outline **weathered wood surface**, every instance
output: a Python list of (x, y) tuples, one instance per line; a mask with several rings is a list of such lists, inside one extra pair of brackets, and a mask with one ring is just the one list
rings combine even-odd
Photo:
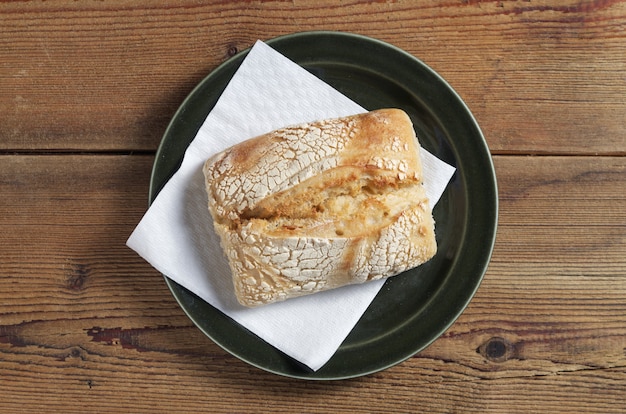
[(220, 412), (303, 412), (317, 407), (335, 412), (370, 411), (435, 412), (472, 411), (523, 412), (563, 409), (568, 412), (619, 412), (626, 408), (626, 255), (626, 159), (622, 157), (494, 157), (500, 185), (501, 214), (497, 242), (490, 268), (473, 302), (452, 328), (429, 348), (400, 365), (368, 377), (336, 383), (308, 383), (267, 374), (232, 357), (198, 332), (177, 306), (160, 275), (123, 244), (144, 211), (151, 156), (65, 155), (0, 156), (0, 193), (4, 196), (0, 205), (0, 395), (0, 411), (37, 410), (42, 406), (66, 412), (85, 412), (97, 402), (98, 411), (121, 409), (131, 412), (146, 412), (207, 409)]
[(531, 0), (505, 1), (456, 1), (338, 2), (333, 1), (295, 2), (216, 2), (176, 1), (141, 5), (123, 1), (99, 2), (47, 1), (4, 2), (0, 6), (0, 112), (3, 116), (0, 148), (59, 150), (154, 150), (171, 116), (194, 85), (233, 53), (251, 46), (255, 40), (306, 30), (335, 30), (353, 32), (379, 38), (406, 50), (439, 72), (462, 95), (483, 128), (491, 149), (496, 152), (567, 153), (626, 153), (626, 102), (626, 1)]
[[(0, 412), (299, 412), (519, 412), (626, 413), (626, 99), (626, 1), (550, 1), (228, 2), (78, 2), (60, 1), (0, 2)], [(479, 121), (493, 154), (499, 185), (500, 219), (493, 260), (477, 294), (459, 320), (429, 348), (399, 365), (368, 377), (338, 382), (308, 382), (279, 377), (251, 367), (226, 353), (197, 330), (174, 301), (159, 273), (124, 245), (146, 208), (149, 177), (155, 151), (171, 116), (196, 83), (232, 54), (261, 39), (303, 30), (342, 30), (368, 35), (393, 43), (426, 62), (458, 91)]]

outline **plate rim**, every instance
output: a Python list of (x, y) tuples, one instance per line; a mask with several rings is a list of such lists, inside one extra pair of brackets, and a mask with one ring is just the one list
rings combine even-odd
[[(402, 55), (420, 66), (427, 71), (446, 87), (447, 91), (452, 94), (455, 101), (463, 107), (464, 114), (475, 128), (488, 160), (488, 164), (484, 166), (492, 179), (490, 183), (494, 196), (492, 200), (493, 222), (490, 230), (491, 236), (485, 245), (488, 251), (478, 271), (472, 291), (467, 295), (467, 299), (458, 305), (454, 314), (424, 345), (405, 355), (400, 356), (389, 363), (381, 365), (374, 369), (355, 372), (351, 374), (337, 375), (315, 375), (321, 371), (304, 370), (301, 375), (286, 372), (259, 364), (225, 346), (203, 327), (183, 304), (176, 289), (189, 291), (167, 276), (163, 275), (166, 284), (180, 307), (195, 326), (223, 350), (241, 360), (264, 371), (290, 378), (310, 380), (339, 380), (359, 377), (379, 372), (401, 363), (428, 347), (450, 328), (467, 307), (479, 289), (491, 260), (496, 239), (499, 211), (499, 202), (497, 181), (492, 156), (483, 133), (470, 109), (460, 96), (445, 79), (421, 60), (396, 46), (378, 39), (354, 33), (323, 30), (325, 31), (307, 31), (292, 33), (272, 38), (263, 42), (270, 46), (286, 41), (296, 41), (318, 36), (326, 36), (356, 40), (361, 42), (372, 43)], [(167, 181), (157, 183), (157, 168), (159, 161), (164, 155), (168, 143), (166, 141), (178, 120), (199, 91), (214, 77), (235, 65), (233, 74), (250, 51), (252, 46), (233, 56), (220, 64), (203, 77), (187, 95), (174, 114), (165, 130), (155, 155), (155, 159), (150, 177), (149, 198), (150, 206)], [(183, 157), (177, 161), (177, 166), (167, 175), (171, 177), (178, 169)], [(247, 331), (248, 330), (231, 319), (232, 323)], [(209, 304), (204, 302), (217, 312), (221, 312)], [(354, 330), (360, 324), (356, 323)], [(217, 95), (221, 97), (221, 90)], [(292, 357), (285, 356), (293, 361)]]

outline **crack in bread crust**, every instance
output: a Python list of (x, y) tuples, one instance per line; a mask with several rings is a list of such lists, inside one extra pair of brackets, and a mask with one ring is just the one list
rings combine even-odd
[(257, 228), (274, 237), (359, 237), (387, 226), (397, 219), (398, 215), (415, 203), (425, 202), (422, 184), (414, 179), (399, 181), (386, 170), (366, 170), (349, 167), (338, 167), (311, 178), (290, 189), (273, 195), (260, 202), (254, 210), (245, 210), (239, 218), (241, 223), (251, 220), (255, 221)]

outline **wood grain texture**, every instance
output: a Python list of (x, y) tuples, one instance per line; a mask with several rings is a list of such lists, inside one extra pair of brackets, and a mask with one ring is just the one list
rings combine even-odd
[(340, 30), (372, 36), (391, 43), (415, 55), (440, 73), (462, 95), (482, 127), (494, 153), (575, 154), (626, 154), (626, 100), (626, 2), (615, 0), (551, 0), (335, 1), (215, 1), (204, 4), (189, 0), (140, 4), (130, 1), (84, 2), (62, 1), (0, 2), (0, 136), (0, 151), (154, 151), (171, 117), (195, 84), (231, 55), (250, 46), (256, 40), (306, 30)]
[(226, 353), (199, 332), (178, 307), (159, 274), (123, 244), (145, 210), (152, 155), (0, 155), (0, 412), (83, 412), (87, 411), (160, 412), (448, 412), (521, 412), (620, 413), (626, 409), (626, 264), (626, 245), (626, 157), (538, 157), (496, 156), (501, 215), (493, 260), (477, 295), (457, 322), (429, 348), (398, 366), (367, 377), (337, 382), (308, 382), (284, 378), (253, 368)]
[[(285, 413), (297, 412), (566, 413), (626, 413), (626, 99), (626, 2), (622, 0), (260, 1), (77, 2), (66, 0), (0, 2), (0, 413), (164, 412)], [(423, 352), (390, 369), (363, 378), (334, 382), (298, 381), (270, 374), (237, 360), (205, 337), (188, 319), (169, 293), (161, 275), (124, 245), (146, 209), (149, 177), (154, 154), (170, 118), (193, 87), (219, 64), (259, 40), (305, 30), (341, 30), (375, 37), (404, 49), (436, 70), (458, 91), (476, 117), (493, 152), (499, 187), (500, 219), (494, 254), (482, 285), (467, 309), (445, 334)]]

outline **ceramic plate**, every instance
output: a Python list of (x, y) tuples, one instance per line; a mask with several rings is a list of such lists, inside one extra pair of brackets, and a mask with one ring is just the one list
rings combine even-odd
[[(479, 286), (489, 262), (495, 238), (498, 210), (496, 181), (490, 153), (477, 123), (460, 97), (438, 74), (410, 54), (383, 42), (358, 35), (334, 32), (306, 32), (270, 39), (266, 43), (369, 110), (387, 107), (399, 107), (410, 115), (422, 146), (457, 169), (443, 196), (434, 209), (438, 250), (436, 256), (426, 264), (387, 280), (378, 295), (336, 353), (324, 367), (314, 372), (271, 346), (166, 276), (166, 282), (180, 305), (198, 327), (216, 343), (235, 356), (259, 368), (285, 376), (309, 379), (340, 379), (360, 376), (379, 371), (401, 362), (422, 350), (447, 330), (465, 308)], [(248, 50), (234, 56), (208, 75), (186, 98), (167, 129), (157, 153), (151, 180), (150, 203), (181, 164), (184, 152), (246, 55)]]

